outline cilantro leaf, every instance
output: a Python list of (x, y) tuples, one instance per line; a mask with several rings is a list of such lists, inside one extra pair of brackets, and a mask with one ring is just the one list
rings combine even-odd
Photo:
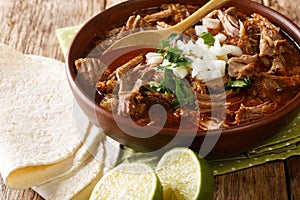
[(190, 105), (194, 105), (195, 103), (196, 98), (195, 95), (192, 90), (184, 81), (179, 78), (175, 78), (176, 87), (175, 92), (176, 98), (177, 96), (178, 102), (182, 105), (180, 106)]
[(201, 37), (204, 41), (204, 44), (211, 46), (213, 46), (215, 41), (215, 39), (211, 33), (209, 32), (204, 32), (200, 35), (200, 39)]
[(189, 58), (181, 58), (176, 62), (176, 66), (175, 64), (174, 68), (181, 66), (186, 66), (192, 63), (192, 60)]
[(225, 86), (226, 89), (235, 89), (239, 90), (243, 88), (245, 88), (251, 85), (251, 79), (249, 77), (241, 79), (237, 79), (230, 77), (229, 76), (227, 84)]
[(173, 108), (177, 109), (181, 106), (185, 106), (187, 105), (192, 106), (195, 104), (196, 98), (192, 90), (189, 86), (188, 83), (186, 83), (181, 79), (177, 77), (173, 76), (173, 70), (171, 69), (165, 69), (164, 74), (164, 79), (159, 82), (161, 83), (154, 82), (150, 82), (147, 84), (142, 86), (142, 89), (147, 90), (153, 92), (163, 92), (166, 94), (173, 94), (177, 97), (172, 101), (172, 104)]
[(159, 83), (153, 81), (149, 81), (151, 82), (148, 82), (148, 84), (144, 85), (141, 86), (143, 90), (145, 90), (153, 92), (163, 92), (163, 89)]
[(173, 93), (172, 90), (173, 92), (175, 88), (175, 84), (173, 76), (173, 70), (171, 69), (165, 69), (164, 74), (164, 78), (160, 83), (163, 87), (165, 92), (169, 93)]
[(176, 63), (179, 59), (181, 56), (183, 52), (183, 51), (176, 46), (174, 47), (168, 48), (164, 54), (163, 53), (164, 58), (168, 60), (168, 61), (172, 63)]
[(180, 104), (178, 98), (174, 98), (176, 99), (173, 99), (172, 103), (172, 107), (176, 109), (180, 107)]
[(168, 40), (162, 40), (161, 43), (161, 45), (157, 47), (157, 52), (160, 53), (167, 47), (170, 45)]
[(180, 35), (175, 33), (173, 34), (171, 34), (168, 38), (167, 40), (163, 40), (161, 41), (161, 45), (157, 47), (157, 52), (161, 53), (159, 52), (161, 52), (167, 47), (171, 45), (176, 41), (179, 39), (180, 39)]
[(180, 39), (181, 36), (178, 34), (175, 33), (171, 34), (168, 38), (169, 43), (171, 46), (171, 44), (179, 39)]

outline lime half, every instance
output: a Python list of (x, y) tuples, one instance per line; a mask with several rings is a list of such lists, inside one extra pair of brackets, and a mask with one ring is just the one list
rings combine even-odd
[(164, 154), (158, 163), (156, 168), (156, 172), (162, 184), (163, 188), (163, 193), (164, 199), (169, 200), (208, 200), (213, 198), (214, 188), (214, 179), (212, 171), (209, 166), (205, 159), (201, 158), (194, 152), (187, 148), (179, 147), (170, 150)]
[(131, 163), (129, 164), (121, 164), (116, 167), (104, 175), (94, 188), (90, 197), (90, 200), (142, 200), (161, 200), (163, 197), (162, 187), (160, 182), (158, 178), (153, 169), (149, 166), (145, 164), (135, 163)]

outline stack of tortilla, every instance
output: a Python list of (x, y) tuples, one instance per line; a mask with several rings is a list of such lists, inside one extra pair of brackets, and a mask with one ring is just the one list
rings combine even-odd
[(12, 188), (23, 189), (31, 187), (46, 199), (88, 199), (92, 189), (105, 172), (116, 165), (119, 154), (119, 147), (117, 142), (105, 136), (103, 132), (91, 124), (75, 103), (66, 78), (64, 63), (48, 58), (30, 55), (25, 55), (3, 44), (0, 44), (0, 95), (0, 162), (0, 172), (5, 183)]

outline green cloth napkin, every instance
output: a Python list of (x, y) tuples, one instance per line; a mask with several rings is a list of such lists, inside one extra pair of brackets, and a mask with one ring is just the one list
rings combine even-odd
[[(291, 156), (296, 155), (300, 155), (300, 112), (297, 117), (283, 130), (262, 144), (242, 154), (222, 159), (212, 160), (207, 160), (212, 168), (215, 175), (219, 175), (254, 166), (271, 161), (278, 160), (283, 160)], [(68, 27), (56, 30), (56, 35), (58, 39), (60, 45), (65, 56), (72, 39), (81, 26), (75, 26), (73, 27)], [(142, 153), (137, 153), (132, 150), (127, 148), (124, 152), (123, 157), (123, 162), (137, 162), (135, 161), (145, 162), (153, 166), (154, 166), (158, 160), (158, 158), (154, 156), (149, 156)]]

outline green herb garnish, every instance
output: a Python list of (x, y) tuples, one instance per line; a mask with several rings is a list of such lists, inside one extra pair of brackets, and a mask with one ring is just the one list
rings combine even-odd
[(166, 68), (172, 66), (175, 68), (176, 67), (181, 66), (185, 66), (192, 63), (192, 61), (191, 59), (182, 57), (182, 55), (183, 51), (176, 46), (174, 47), (168, 48), (163, 54), (164, 59), (168, 60), (171, 64), (166, 66), (159, 66), (158, 69), (161, 69)]
[(172, 70), (170, 69), (165, 69), (164, 74), (164, 79), (159, 82), (161, 83), (153, 82), (148, 82), (149, 86), (147, 86), (143, 85), (142, 88), (149, 91), (154, 92), (161, 92), (166, 94), (173, 94), (177, 97), (173, 100), (172, 105), (175, 109), (180, 107), (181, 106), (190, 105), (190, 106), (195, 104), (196, 99), (192, 89), (188, 86), (189, 85), (179, 78), (174, 76)]
[(175, 90), (175, 81), (173, 75), (173, 70), (171, 69), (165, 69), (164, 72), (164, 78), (160, 83), (166, 93), (167, 92), (174, 93), (173, 91)]
[(175, 34), (171, 34), (168, 38), (167, 40), (163, 40), (162, 39), (161, 44), (159, 47), (158, 45), (157, 52), (160, 53), (167, 47), (171, 45), (177, 40), (180, 38), (180, 35), (173, 33)]
[(189, 58), (180, 58), (175, 64), (177, 65), (173, 66), (175, 68), (181, 66), (186, 66), (192, 63), (192, 60)]
[(247, 87), (250, 86), (251, 82), (251, 79), (249, 77), (241, 79), (237, 79), (230, 77), (229, 76), (227, 84), (225, 86), (226, 89), (234, 89), (239, 90)]
[(183, 52), (183, 51), (176, 46), (174, 47), (169, 48), (163, 53), (163, 57), (168, 60), (168, 61), (172, 63), (176, 63), (176, 62), (180, 61), (180, 58)]
[(177, 34), (171, 34), (167, 40), (163, 40), (158, 48), (157, 52), (162, 53), (164, 59), (168, 60), (170, 64), (166, 65), (161, 65), (157, 67), (158, 70), (162, 70), (164, 74), (164, 79), (159, 82), (160, 83), (154, 82), (148, 82), (148, 84), (142, 86), (142, 89), (147, 90), (153, 92), (159, 92), (167, 94), (173, 94), (177, 97), (173, 100), (172, 105), (175, 109), (181, 106), (189, 105), (191, 106), (195, 104), (196, 99), (194, 94), (188, 83), (186, 83), (181, 79), (173, 75), (173, 70), (169, 68), (171, 67), (175, 68), (181, 66), (186, 66), (192, 63), (192, 59), (182, 57), (183, 51), (176, 46), (173, 47), (174, 42), (176, 42), (181, 36)]
[(175, 90), (176, 96), (178, 100), (178, 101), (182, 106), (187, 105), (191, 105), (195, 104), (195, 99), (196, 101), (195, 95), (192, 90), (184, 81), (179, 78), (175, 78), (176, 89)]
[(211, 33), (209, 32), (204, 32), (200, 35), (200, 39), (201, 38), (204, 40), (204, 44), (211, 46), (214, 46), (215, 39)]

